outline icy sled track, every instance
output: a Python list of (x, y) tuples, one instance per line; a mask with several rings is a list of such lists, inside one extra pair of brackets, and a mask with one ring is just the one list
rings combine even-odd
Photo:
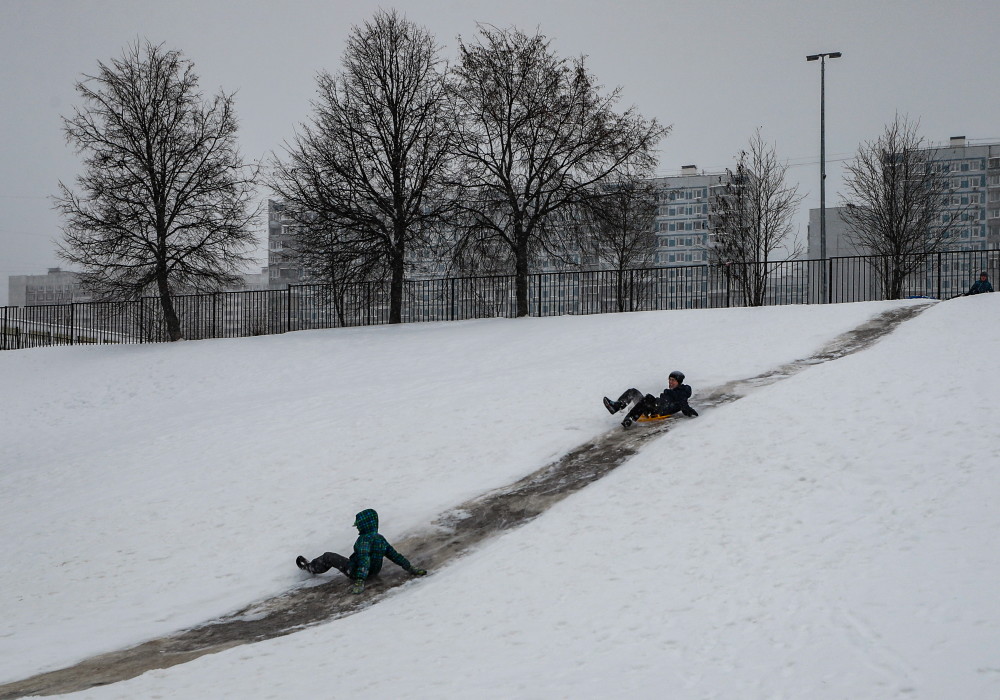
[[(410, 578), (397, 567), (389, 566), (367, 586), (364, 597), (350, 596), (344, 579), (338, 575), (318, 585), (305, 585), (203, 625), (130, 648), (94, 657), (79, 664), (0, 686), (0, 699), (73, 692), (132, 678), (152, 669), (165, 668), (239, 645), (290, 634), (302, 628), (343, 617), (376, 603)], [(432, 571), (491, 537), (532, 520), (555, 503), (609, 473), (633, 456), (644, 443), (685, 424), (688, 419), (678, 418), (659, 423), (641, 424), (626, 432), (618, 427), (580, 446), (553, 463), (504, 488), (489, 492), (442, 514), (433, 525), (393, 544)], [(866, 348), (930, 306), (925, 304), (895, 308), (840, 336), (816, 354), (758, 375), (699, 392), (695, 404), (700, 412), (737, 400), (756, 388), (773, 384), (816, 364), (833, 360)]]

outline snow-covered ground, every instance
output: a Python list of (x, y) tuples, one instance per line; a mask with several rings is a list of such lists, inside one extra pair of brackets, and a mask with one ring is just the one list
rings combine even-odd
[[(277, 639), (241, 647), (75, 696), (96, 698), (176, 697), (723, 698), (997, 698), (1000, 694), (1000, 546), (1000, 431), (992, 408), (1000, 396), (999, 293), (936, 304), (870, 349), (818, 366), (678, 425), (623, 466), (520, 529), (508, 532), (360, 613)], [(0, 532), (0, 684), (202, 622), (303, 583), (294, 555), (351, 550), (354, 513), (368, 506), (380, 511), (383, 534), (396, 541), (472, 495), (512, 482), (616, 424), (599, 401), (629, 386), (659, 392), (670, 369), (683, 369), (698, 392), (809, 355), (838, 334), (901, 302), (423, 324), (147, 346), (60, 348), (0, 353)]]

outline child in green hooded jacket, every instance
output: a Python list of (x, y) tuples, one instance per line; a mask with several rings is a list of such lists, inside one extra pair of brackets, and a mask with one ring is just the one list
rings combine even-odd
[(300, 555), (296, 560), (297, 567), (313, 574), (320, 574), (334, 568), (353, 580), (351, 592), (357, 594), (363, 592), (366, 580), (380, 572), (385, 556), (413, 575), (422, 576), (427, 573), (425, 569), (413, 567), (407, 559), (393, 548), (383, 536), (378, 533), (378, 515), (374, 509), (366, 509), (356, 515), (354, 527), (358, 528), (359, 535), (354, 545), (354, 551), (350, 558), (331, 552), (327, 552), (311, 561)]

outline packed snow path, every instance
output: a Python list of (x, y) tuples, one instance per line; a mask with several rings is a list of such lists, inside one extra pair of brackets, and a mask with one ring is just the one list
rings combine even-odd
[[(388, 564), (360, 598), (347, 593), (346, 579), (337, 574), (316, 579), (296, 589), (192, 629), (150, 641), (128, 649), (97, 656), (76, 665), (0, 686), (0, 699), (71, 692), (128, 679), (157, 668), (165, 668), (243, 644), (286, 635), (305, 627), (349, 615), (384, 598), (390, 590), (407, 582), (410, 576)], [(632, 457), (644, 443), (684, 424), (686, 418), (676, 418), (659, 423), (638, 425), (626, 432), (617, 427), (569, 452), (564, 457), (509, 486), (484, 494), (441, 515), (430, 527), (393, 544), (432, 571), (501, 532), (526, 523), (562, 499), (606, 475)], [(929, 306), (925, 304), (894, 308), (841, 335), (817, 353), (758, 375), (700, 392), (693, 403), (701, 412), (736, 400), (757, 388), (773, 384), (813, 365), (833, 360), (866, 348)]]

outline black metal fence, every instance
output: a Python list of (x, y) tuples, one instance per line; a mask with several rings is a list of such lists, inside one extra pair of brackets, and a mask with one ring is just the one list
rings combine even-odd
[[(531, 275), (529, 279), (530, 316), (607, 313), (625, 311), (716, 308), (747, 306), (754, 298), (754, 288), (765, 290), (759, 300), (765, 305), (834, 303), (881, 300), (886, 298), (875, 267), (886, 262), (875, 255), (824, 260), (799, 260), (720, 267), (707, 265), (632, 269), (624, 271), (574, 271)], [(175, 296), (174, 301), (185, 339), (255, 336), (310, 329), (387, 324), (389, 316), (388, 283), (367, 283), (337, 287), (330, 285), (293, 285), (286, 289)], [(94, 302), (0, 308), (0, 350), (74, 344), (159, 342), (169, 339), (157, 297), (127, 302)], [(404, 322), (439, 321), (516, 316), (514, 276), (410, 280), (405, 283), (402, 317)], [(947, 299), (964, 292), (982, 269), (995, 279), (1000, 265), (1000, 250), (939, 253), (920, 260), (916, 270), (905, 278), (903, 296)], [(766, 287), (753, 286), (761, 274), (767, 277)]]

